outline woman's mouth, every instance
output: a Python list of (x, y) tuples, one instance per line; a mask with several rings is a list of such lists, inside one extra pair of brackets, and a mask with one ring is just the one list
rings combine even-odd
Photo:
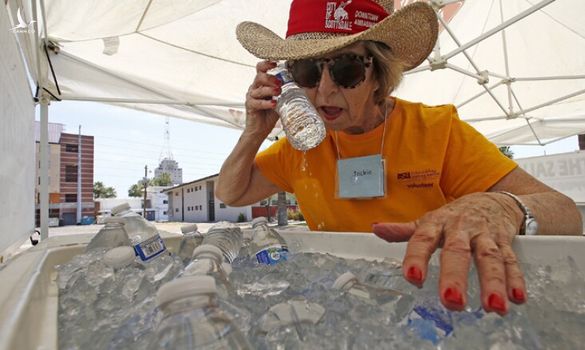
[(319, 108), (323, 113), (323, 116), (326, 120), (331, 121), (336, 119), (340, 116), (343, 111), (343, 109), (338, 107), (328, 106), (323, 106)]

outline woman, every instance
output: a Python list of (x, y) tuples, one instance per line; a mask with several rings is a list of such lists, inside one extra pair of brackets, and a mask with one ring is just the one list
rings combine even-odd
[(434, 11), (425, 2), (414, 3), (392, 14), (392, 0), (355, 0), (351, 1), (293, 0), (291, 7), (287, 39), (282, 39), (258, 24), (246, 22), (238, 25), (238, 38), (244, 47), (257, 57), (272, 60), (285, 60), (297, 84), (303, 87), (325, 123), (328, 135), (319, 146), (304, 153), (294, 150), (284, 138), (256, 156), (259, 147), (278, 119), (273, 98), (281, 93), (279, 80), (267, 73), (276, 63), (262, 60), (257, 66), (257, 74), (246, 96), (246, 127), (239, 141), (221, 169), (216, 195), (229, 206), (249, 205), (282, 190), (295, 193), (310, 229), (332, 231), (371, 231), (389, 242), (408, 241), (403, 267), (404, 278), (422, 288), (431, 254), (441, 245), (439, 293), (442, 303), (449, 309), (462, 310), (466, 303), (467, 279), (472, 256), (479, 272), (482, 305), (486, 311), (505, 315), (509, 308), (509, 301), (519, 304), (526, 301), (526, 286), (511, 245), (516, 234), (581, 234), (581, 219), (574, 202), (536, 180), (499, 152), (497, 148), (458, 117), (453, 106), (427, 106), (389, 97), (400, 81), (402, 72), (416, 67), (429, 55), (437, 38), (437, 22)]

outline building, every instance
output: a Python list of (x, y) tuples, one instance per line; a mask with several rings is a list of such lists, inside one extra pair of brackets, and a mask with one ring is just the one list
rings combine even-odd
[[(49, 223), (52, 227), (58, 224), (71, 225), (80, 223), (77, 218), (78, 196), (78, 167), (81, 166), (81, 217), (93, 218), (94, 214), (93, 189), (94, 173), (94, 136), (63, 133), (63, 124), (49, 123), (49, 203)], [(40, 196), (40, 144), (40, 123), (35, 122), (36, 152), (35, 157), (37, 165), (36, 169), (35, 196), (36, 222), (39, 226)]]
[(168, 194), (163, 191), (169, 188), (172, 186), (149, 186), (147, 189), (147, 208), (150, 208), (154, 210), (154, 220), (158, 222), (165, 221), (169, 221), (168, 209), (169, 211), (169, 205)]
[[(163, 190), (162, 192), (168, 194), (168, 221), (196, 222), (205, 222), (228, 221), (232, 222), (249, 221), (258, 216), (266, 216), (275, 217), (277, 208), (276, 205), (276, 196), (272, 199), (268, 199), (251, 205), (240, 207), (232, 207), (228, 206), (219, 200), (215, 195), (215, 185), (219, 176), (220, 175), (216, 174)], [(296, 200), (294, 196), (287, 193), (287, 197), (288, 209), (295, 211), (298, 210)]]
[(160, 163), (158, 168), (155, 169), (154, 173), (155, 177), (158, 177), (164, 173), (168, 173), (170, 176), (173, 185), (178, 185), (183, 183), (182, 178), (182, 168), (179, 168), (178, 162), (170, 158), (164, 158)]

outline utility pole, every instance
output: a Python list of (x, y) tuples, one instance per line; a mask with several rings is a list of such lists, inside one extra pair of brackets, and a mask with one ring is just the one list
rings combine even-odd
[(145, 170), (143, 182), (144, 186), (144, 191), (143, 210), (143, 218), (146, 219), (146, 211), (147, 193), (148, 181), (147, 177), (147, 173), (148, 169), (147, 170), (147, 165), (145, 165)]

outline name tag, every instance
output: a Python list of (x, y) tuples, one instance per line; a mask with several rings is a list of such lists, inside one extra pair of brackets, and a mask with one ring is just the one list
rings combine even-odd
[(368, 198), (383, 197), (385, 194), (385, 182), (384, 161), (380, 154), (368, 156), (337, 160), (337, 197), (342, 199), (361, 198)]

